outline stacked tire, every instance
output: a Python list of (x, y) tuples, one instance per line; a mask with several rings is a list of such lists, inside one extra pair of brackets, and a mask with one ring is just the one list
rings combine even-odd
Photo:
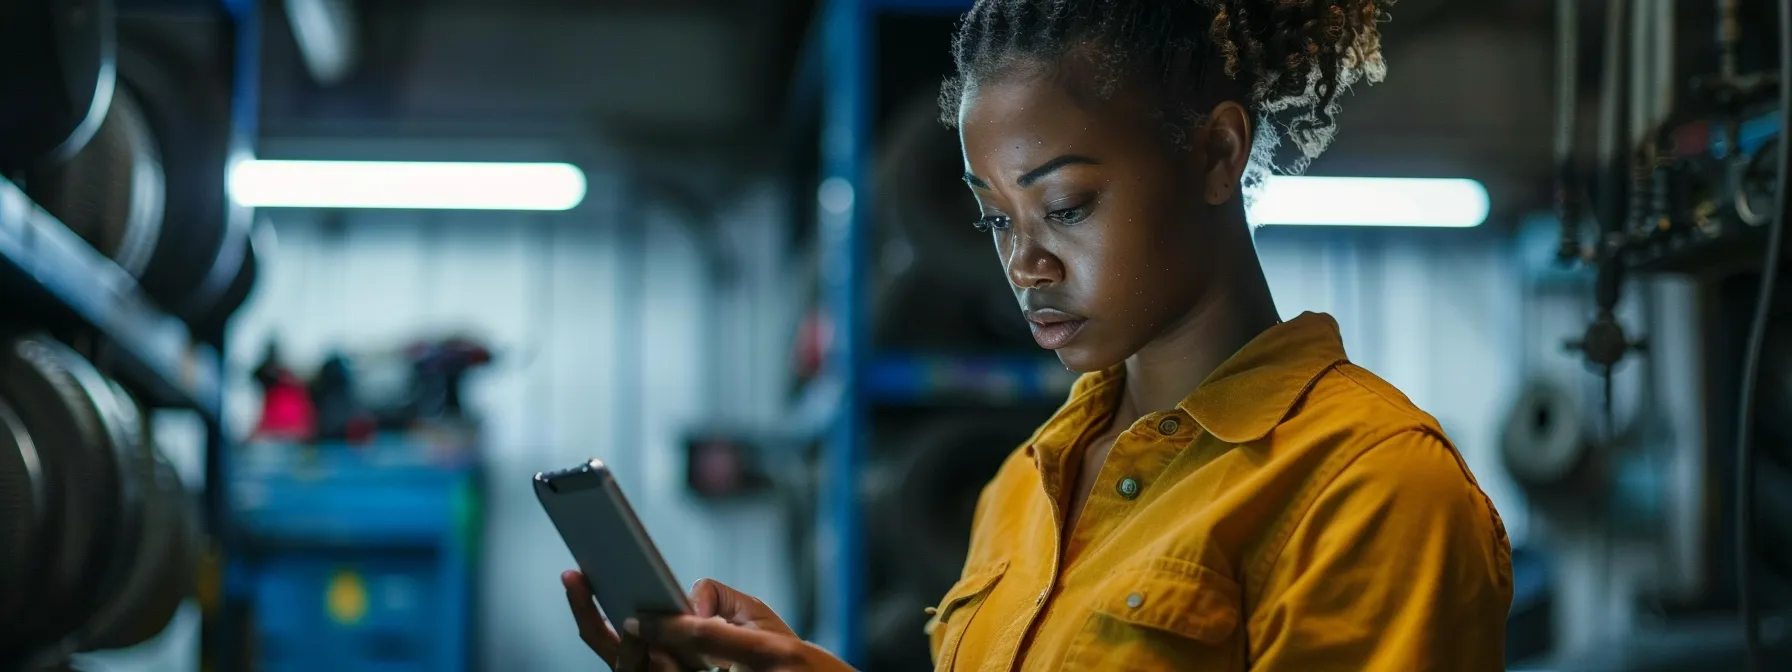
[(60, 661), (73, 652), (127, 647), (146, 641), (165, 628), (181, 602), (192, 595), (198, 573), (198, 532), (195, 506), (170, 463), (155, 449), (145, 415), (128, 393), (104, 377), (75, 351), (41, 333), (7, 335), (0, 357), (0, 624), (0, 668), (31, 668)]

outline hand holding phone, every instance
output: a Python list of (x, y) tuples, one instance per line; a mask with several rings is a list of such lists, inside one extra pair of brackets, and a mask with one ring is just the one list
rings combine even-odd
[(827, 651), (801, 639), (768, 607), (758, 599), (706, 578), (698, 583), (690, 598), (695, 614), (670, 616), (626, 621), (625, 631), (640, 638), (657, 653), (664, 650), (681, 659), (701, 659), (719, 663), (736, 672), (853, 672), (847, 664)]
[[(581, 569), (562, 574), (563, 587), (583, 641), (616, 670), (678, 670), (705, 669), (704, 659), (723, 659), (745, 663), (762, 672), (832, 671), (849, 669), (841, 661), (802, 640), (763, 602), (712, 580), (699, 581), (688, 600), (636, 517), (611, 473), (600, 461), (592, 460), (578, 467), (535, 476), (535, 492)], [(640, 638), (622, 635), (625, 626)]]
[[(852, 672), (851, 668), (834, 656), (802, 639), (762, 601), (708, 578), (698, 582), (689, 597), (693, 614), (627, 619), (621, 639), (602, 621), (588, 595), (580, 573), (568, 571), (562, 577), (571, 609), (579, 626), (581, 638), (618, 671), (649, 670), (656, 672), (676, 672), (714, 665), (713, 672)], [(651, 658), (637, 647), (630, 658), (630, 645), (651, 647)]]

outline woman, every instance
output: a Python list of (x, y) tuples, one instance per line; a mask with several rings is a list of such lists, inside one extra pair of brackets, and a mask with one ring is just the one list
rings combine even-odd
[[(1392, 386), (1347, 360), (1333, 319), (1311, 312), (1282, 323), (1255, 254), (1244, 201), (1286, 140), (1296, 171), (1322, 150), (1332, 135), (1337, 94), (1362, 77), (1375, 82), (1383, 73), (1377, 26), (1384, 0), (980, 0), (962, 22), (955, 44), (958, 77), (945, 89), (946, 116), (960, 131), (968, 183), (983, 210), (974, 227), (989, 234), (1037, 341), (1082, 375), (1062, 409), (1012, 455), (980, 497), (963, 577), (942, 599), (926, 624), (938, 669), (1411, 670), (1500, 670), (1511, 586), (1508, 541), (1495, 511), (1436, 422)], [(767, 670), (845, 670), (840, 660), (800, 640), (758, 601), (707, 580), (694, 593), (698, 616), (624, 625), (669, 659), (704, 655)], [(618, 641), (597, 615), (576, 572), (564, 580), (587, 643), (613, 661)]]

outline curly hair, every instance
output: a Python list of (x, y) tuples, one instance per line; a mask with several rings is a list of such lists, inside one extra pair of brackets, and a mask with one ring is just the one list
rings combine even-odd
[[(952, 48), (958, 74), (946, 81), (941, 97), (942, 121), (954, 126), (965, 87), (1021, 65), (1052, 65), (1069, 56), (1095, 67), (1099, 95), (1111, 95), (1122, 81), (1140, 81), (1155, 85), (1172, 143), (1186, 146), (1186, 129), (1199, 119), (1200, 111), (1225, 98), (1236, 99), (1251, 112), (1257, 127), (1250, 165), (1243, 180), (1248, 195), (1271, 171), (1298, 174), (1329, 145), (1337, 130), (1338, 94), (1358, 81), (1379, 82), (1385, 75), (1378, 24), (1391, 0), (980, 0), (961, 18)], [(1285, 162), (1277, 162), (1277, 151), (1285, 137), (1296, 152)]]

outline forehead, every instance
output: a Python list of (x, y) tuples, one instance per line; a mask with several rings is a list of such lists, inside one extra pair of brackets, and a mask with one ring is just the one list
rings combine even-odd
[(966, 87), (960, 102), (959, 128), (967, 170), (986, 178), (1027, 171), (1043, 162), (1065, 154), (1103, 157), (1104, 161), (1125, 156), (1129, 152), (1155, 150), (1159, 135), (1148, 107), (1124, 90), (1112, 96), (1096, 96), (1093, 88), (1061, 74), (1033, 72), (996, 78)]

